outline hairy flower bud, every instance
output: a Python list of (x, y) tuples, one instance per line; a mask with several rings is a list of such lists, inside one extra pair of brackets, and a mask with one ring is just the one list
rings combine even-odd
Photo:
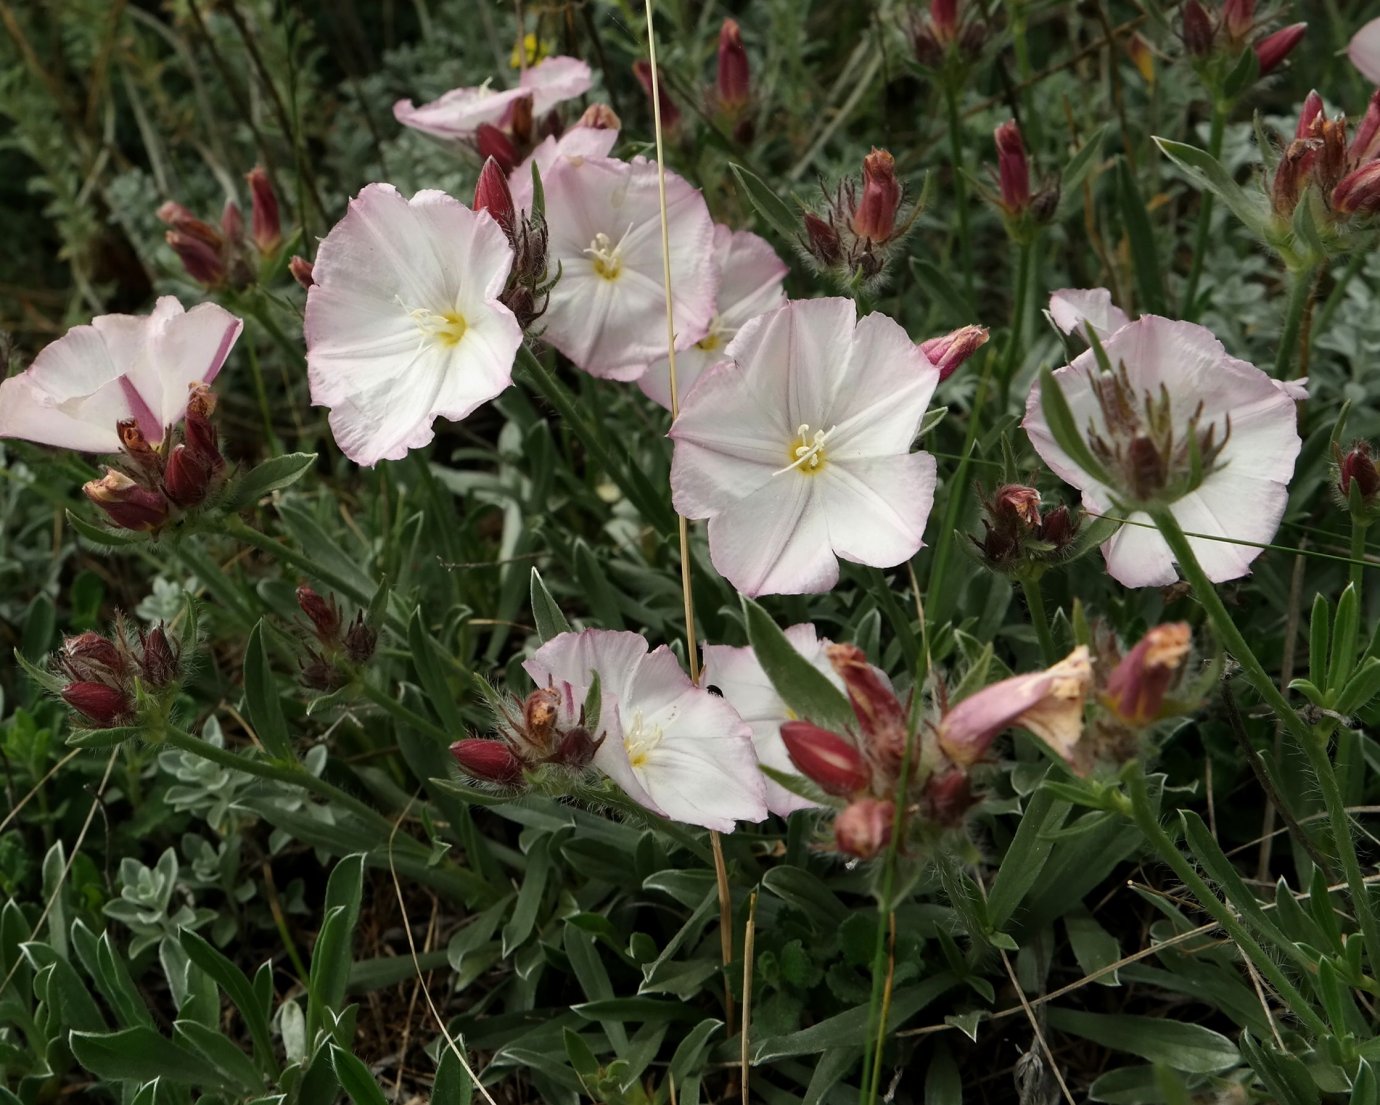
[(165, 235), (165, 240), (177, 255), (188, 275), (194, 280), (209, 287), (214, 287), (224, 283), (226, 276), (226, 267), (219, 251), (202, 239), (178, 230), (169, 230)]
[(920, 343), (920, 350), (939, 371), (939, 381), (944, 381), (950, 376), (970, 357), (989, 340), (989, 331), (985, 326), (969, 325)]
[(1324, 113), (1324, 103), (1319, 93), (1315, 90), (1311, 90), (1308, 94), (1301, 109), (1299, 120), (1296, 126), (1295, 139), (1304, 139), (1313, 136), (1315, 123)]
[(378, 636), (377, 632), (366, 624), (362, 613), (358, 613), (345, 634), (344, 645), (347, 658), (356, 665), (364, 664), (372, 657), (376, 649)]
[(1063, 550), (1075, 539), (1079, 526), (1078, 518), (1071, 514), (1067, 506), (1061, 505), (1052, 511), (1045, 513), (1041, 519), (1039, 535), (1040, 539), (1053, 547), (1055, 551)]
[(809, 252), (821, 265), (830, 266), (837, 264), (842, 258), (842, 249), (840, 236), (829, 222), (810, 212), (806, 212), (803, 218)]
[(174, 448), (167, 462), (163, 479), (163, 488), (170, 502), (182, 508), (190, 508), (201, 504), (206, 498), (210, 488), (212, 472), (202, 459), (185, 444), (178, 444)]
[(140, 673), (145, 683), (151, 688), (160, 689), (175, 681), (179, 672), (179, 659), (161, 623), (142, 637), (142, 655), (140, 665)]
[(505, 169), (495, 156), (489, 156), (482, 167), (476, 187), (472, 208), (476, 211), (487, 211), (500, 225), (511, 241), (514, 232), (515, 212), (514, 203), (506, 176), (512, 169)]
[(312, 624), (315, 635), (323, 644), (332, 645), (338, 642), (342, 621), (340, 610), (334, 596), (324, 597), (309, 585), (304, 583), (297, 588), (296, 599), (299, 607)]
[(875, 148), (863, 160), (863, 192), (852, 218), (852, 229), (858, 237), (880, 243), (888, 241), (895, 231), (896, 217), (902, 200), (902, 188), (896, 177), (894, 158), (887, 150)]
[(241, 210), (237, 203), (232, 199), (226, 201), (222, 211), (221, 222), (221, 231), (224, 242), (232, 247), (244, 245), (244, 222)]
[(869, 747), (881, 763), (893, 770), (899, 767), (904, 756), (909, 728), (906, 708), (869, 663), (863, 651), (852, 644), (834, 644), (827, 647), (826, 654), (835, 671), (843, 681), (856, 718)]
[(520, 98), (513, 103), (506, 121), (509, 132), (517, 144), (525, 148), (533, 142), (534, 112), (533, 99), (531, 95)]
[(1344, 502), (1349, 502), (1353, 483), (1357, 488), (1364, 505), (1372, 505), (1380, 492), (1380, 472), (1377, 468), (1370, 445), (1366, 442), (1358, 441), (1338, 461), (1338, 488)]
[(994, 137), (998, 158), (998, 174), (1002, 208), (1009, 214), (1014, 215), (1023, 213), (1029, 209), (1031, 202), (1030, 171), (1022, 136), (1018, 124), (1013, 120), (1002, 124), (995, 129)]
[[(506, 175), (512, 173), (521, 160), (519, 153), (511, 138), (502, 130), (488, 122), (479, 125), (475, 137), (475, 146), (480, 157), (485, 159), (485, 169), (490, 161), (496, 162), (499, 170), (506, 180)], [(483, 186), (483, 176), (481, 172), (480, 185)], [(480, 209), (476, 203), (475, 210)]]
[(602, 737), (596, 741), (584, 727), (579, 726), (562, 734), (554, 755), (554, 761), (568, 768), (578, 771), (584, 770), (593, 760), (595, 754), (603, 741)]
[(1259, 74), (1263, 77), (1277, 68), (1294, 49), (1306, 34), (1307, 22), (1301, 22), (1281, 29), (1263, 38), (1253, 46), (1259, 65)]
[(58, 660), (59, 665), (77, 681), (98, 681), (102, 679), (117, 679), (126, 673), (128, 666), (126, 657), (115, 643), (100, 634), (88, 631), (65, 641)]
[(1212, 52), (1214, 43), (1215, 33), (1211, 18), (1199, 0), (1188, 0), (1181, 10), (1182, 26), (1182, 38), (1188, 54), (1197, 58), (1204, 58)]
[(1344, 176), (1332, 191), (1330, 199), (1333, 210), (1342, 214), (1353, 214), (1370, 215), (1380, 212), (1380, 160), (1367, 163)]
[(722, 24), (719, 40), (716, 91), (718, 104), (721, 109), (731, 114), (740, 112), (748, 105), (750, 94), (750, 71), (748, 58), (742, 40), (738, 22), (727, 17)]
[(460, 769), (475, 778), (507, 786), (515, 785), (522, 780), (523, 764), (503, 741), (474, 738), (467, 738), (454, 742), (450, 747), (451, 753)]
[(976, 802), (967, 772), (957, 767), (930, 775), (922, 794), (922, 809), (927, 820), (943, 827), (956, 827), (962, 823), (963, 816)]
[(1034, 529), (1042, 524), (1039, 508), (1041, 500), (1040, 494), (1035, 488), (1019, 485), (1010, 484), (999, 486), (994, 494), (989, 509), (995, 521), (1007, 522)]
[(536, 748), (544, 753), (550, 750), (556, 731), (561, 701), (560, 693), (552, 687), (539, 688), (529, 694), (522, 707), (523, 723), (525, 736)]
[(1380, 88), (1372, 94), (1365, 114), (1357, 130), (1348, 152), (1349, 157), (1354, 164), (1362, 164), (1380, 156)]
[(264, 169), (256, 166), (246, 177), (251, 189), (252, 240), (261, 254), (270, 254), (276, 251), (282, 242), (281, 220), (277, 198), (270, 179)]
[(1229, 38), (1237, 45), (1244, 45), (1254, 25), (1255, 9), (1255, 0), (1225, 0), (1221, 13), (1222, 26)]
[(834, 822), (835, 844), (839, 852), (861, 859), (872, 859), (883, 851), (891, 840), (895, 809), (893, 801), (885, 799), (862, 798), (850, 805), (838, 814)]
[(133, 531), (146, 532), (156, 530), (168, 520), (169, 506), (164, 496), (139, 485), (122, 472), (108, 468), (102, 478), (90, 481), (82, 487), (87, 498), (101, 509), (116, 527)]
[(1271, 206), (1275, 214), (1282, 219), (1290, 219), (1307, 184), (1310, 167), (1316, 160), (1321, 143), (1319, 139), (1296, 139), (1286, 147), (1276, 167), (1271, 187)]
[(116, 428), (121, 448), (138, 474), (150, 483), (156, 483), (162, 474), (164, 466), (163, 458), (149, 443), (143, 431), (134, 418), (117, 421)]
[(307, 290), (313, 285), (313, 263), (298, 255), (294, 255), (290, 260), (288, 266), (289, 272), (299, 285)]
[[(659, 111), (661, 123), (664, 130), (673, 130), (678, 126), (682, 113), (669, 96), (664, 83), (658, 74), (657, 86)], [(650, 98), (653, 93), (652, 68), (647, 60), (638, 60), (633, 67), (634, 75)]]
[(66, 703), (89, 721), (101, 727), (115, 726), (131, 719), (133, 714), (133, 702), (124, 691), (101, 683), (91, 682), (74, 682), (61, 690), (61, 696)]
[(958, 28), (958, 7), (957, 0), (931, 0), (929, 14), (930, 25), (938, 42), (946, 46), (956, 39)]
[(1160, 718), (1166, 693), (1176, 680), (1191, 646), (1191, 631), (1188, 623), (1174, 623), (1153, 627), (1121, 661), (1109, 676), (1101, 697), (1103, 703), (1118, 720), (1128, 725), (1142, 727)]
[(801, 774), (815, 782), (828, 794), (846, 797), (865, 791), (871, 783), (871, 772), (859, 751), (849, 742), (837, 734), (804, 721), (787, 721), (780, 726), (780, 735), (792, 762)]

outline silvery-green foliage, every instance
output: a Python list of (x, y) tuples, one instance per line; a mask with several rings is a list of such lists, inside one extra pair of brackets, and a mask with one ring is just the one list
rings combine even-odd
[(132, 857), (123, 857), (118, 870), (119, 897), (106, 903), (103, 909), (105, 915), (127, 927), (131, 934), (130, 952), (134, 957), (165, 939), (175, 939), (180, 928), (198, 929), (214, 917), (214, 911), (194, 906), (188, 886), (179, 880), (179, 863), (173, 849), (168, 848), (151, 868)]

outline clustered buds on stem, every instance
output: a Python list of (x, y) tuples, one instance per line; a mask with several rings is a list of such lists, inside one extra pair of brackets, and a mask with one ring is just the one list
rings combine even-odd
[(158, 218), (170, 227), (165, 237), (192, 279), (210, 289), (241, 289), (252, 283), (257, 273), (277, 255), (283, 240), (279, 206), (271, 181), (263, 168), (256, 167), (246, 175), (251, 195), (251, 233), (247, 236), (241, 210), (234, 200), (227, 201), (222, 213), (219, 229), (200, 219), (182, 204), (172, 201), (165, 202), (157, 211)]
[(1303, 38), (1307, 27), (1306, 23), (1297, 23), (1266, 34), (1257, 35), (1256, 0), (1225, 0), (1220, 10), (1215, 14), (1199, 0), (1187, 0), (1181, 10), (1181, 36), (1186, 52), (1197, 64), (1211, 85), (1220, 85), (1246, 49), (1255, 53), (1257, 74), (1262, 77), (1277, 69)]
[(549, 276), (547, 263), (548, 233), (544, 215), (539, 212), (517, 212), (507, 180), (507, 174), (492, 156), (483, 165), (472, 205), (475, 211), (486, 211), (500, 224), (514, 251), (514, 260), (500, 301), (511, 310), (523, 327), (527, 328), (545, 312), (550, 291), (559, 275)]
[(1007, 484), (997, 487), (990, 498), (984, 498), (983, 539), (970, 538), (988, 567), (998, 571), (1013, 572), (1040, 567), (1059, 560), (1067, 553), (1077, 535), (1080, 520), (1061, 504), (1053, 510), (1042, 513), (1040, 493), (1034, 488), (1015, 484)]
[(53, 668), (67, 682), (59, 693), (64, 701), (88, 723), (104, 728), (129, 724), (135, 721), (142, 691), (167, 698), (180, 680), (182, 669), (180, 648), (172, 642), (161, 623), (150, 630), (138, 629), (133, 639), (123, 619), (117, 618), (111, 638), (90, 631), (65, 640), (62, 648), (53, 659)]
[(994, 199), (1013, 238), (1020, 240), (1030, 235), (1034, 228), (1049, 222), (1056, 212), (1060, 195), (1060, 186), (1057, 179), (1046, 180), (1038, 189), (1032, 189), (1032, 174), (1021, 130), (1013, 119), (994, 129), (994, 142), (997, 154), (997, 172), (998, 194)]
[(1377, 467), (1374, 451), (1368, 442), (1358, 440), (1343, 454), (1338, 450), (1335, 457), (1336, 490), (1339, 494), (1341, 504), (1348, 509), (1360, 509), (1362, 518), (1367, 519), (1380, 512), (1380, 471)]
[(473, 778), (505, 786), (516, 786), (522, 783), (527, 773), (549, 766), (571, 773), (581, 773), (590, 765), (604, 738), (603, 733), (596, 739), (587, 727), (583, 707), (573, 724), (563, 724), (561, 692), (551, 687), (534, 690), (523, 700), (514, 699), (496, 703), (499, 736), (495, 739), (468, 737), (452, 744), (450, 750), (458, 767)]
[(347, 625), (334, 595), (323, 596), (305, 582), (298, 587), (296, 594), (298, 605), (309, 621), (316, 644), (307, 648), (307, 661), (301, 665), (301, 677), (304, 684), (314, 689), (326, 691), (334, 690), (344, 685), (348, 673), (342, 670), (342, 662), (358, 667), (371, 660), (377, 645), (377, 632), (368, 625), (363, 612), (358, 612)]
[(980, 19), (968, 18), (968, 13), (960, 14), (958, 0), (931, 0), (928, 15), (917, 17), (911, 25), (911, 43), (917, 61), (929, 70), (964, 67), (976, 59), (982, 48), (986, 35), (986, 26)]
[(907, 236), (919, 211), (918, 205), (903, 211), (905, 191), (896, 175), (894, 158), (887, 150), (875, 148), (863, 160), (861, 186), (857, 178), (847, 178), (839, 183), (831, 196), (826, 190), (821, 209), (804, 213), (802, 249), (821, 271), (828, 272), (846, 289), (881, 278), (897, 244)]
[(1283, 150), (1270, 185), (1271, 205), (1278, 220), (1292, 221), (1296, 208), (1311, 195), (1320, 222), (1338, 231), (1353, 219), (1364, 219), (1380, 213), (1380, 89), (1373, 93), (1366, 112), (1349, 143), (1346, 117), (1327, 118), (1322, 99), (1316, 91), (1310, 92), (1303, 105), (1293, 139)]
[(204, 505), (225, 482), (226, 468), (211, 418), (215, 405), (214, 395), (204, 383), (193, 384), (183, 424), (165, 435), (158, 447), (151, 446), (134, 420), (122, 421), (117, 425), (125, 459), (121, 467), (107, 467), (103, 476), (84, 485), (83, 492), (117, 528), (153, 534), (179, 518), (183, 512)]

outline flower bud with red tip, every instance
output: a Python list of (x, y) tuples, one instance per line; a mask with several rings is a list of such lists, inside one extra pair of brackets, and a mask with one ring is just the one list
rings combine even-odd
[(1120, 662), (1108, 677), (1101, 695), (1102, 704), (1122, 723), (1141, 728), (1159, 719), (1163, 713), (1166, 693), (1177, 681), (1191, 646), (1191, 631), (1188, 623), (1173, 623), (1152, 627)]
[(146, 685), (154, 689), (161, 689), (176, 681), (180, 670), (179, 655), (172, 645), (161, 622), (141, 638), (140, 675)]
[(1301, 22), (1281, 29), (1265, 37), (1253, 46), (1258, 62), (1260, 76), (1265, 76), (1278, 68), (1304, 37), (1307, 27), (1307, 22)]
[(939, 371), (939, 381), (944, 381), (989, 340), (989, 331), (985, 326), (969, 325), (920, 343), (920, 350)]
[(102, 683), (88, 682), (75, 682), (61, 690), (61, 696), (66, 703), (89, 721), (100, 727), (117, 726), (133, 719), (134, 705), (128, 694), (122, 690)]
[(1332, 191), (1330, 199), (1333, 210), (1342, 214), (1373, 215), (1380, 211), (1380, 159), (1363, 165), (1344, 176)]
[(1027, 211), (1031, 203), (1030, 169), (1020, 129), (1016, 121), (1012, 120), (998, 126), (993, 133), (998, 157), (998, 176), (1002, 208), (1010, 215), (1018, 215)]
[(128, 657), (114, 642), (97, 633), (89, 631), (65, 641), (62, 649), (57, 658), (57, 665), (77, 682), (112, 681), (122, 678), (127, 674), (129, 666)]
[(296, 599), (299, 607), (311, 623), (316, 637), (324, 644), (329, 646), (338, 643), (342, 622), (341, 612), (334, 596), (327, 597), (322, 595), (309, 585), (304, 583), (297, 588)]
[(358, 613), (345, 633), (344, 644), (346, 657), (354, 664), (362, 665), (372, 658), (377, 646), (378, 633), (367, 624), (362, 613)]
[(166, 465), (163, 481), (163, 488), (169, 500), (178, 507), (189, 508), (199, 505), (206, 499), (210, 488), (212, 472), (186, 444), (179, 444), (174, 447)]
[(907, 709), (868, 661), (862, 650), (851, 644), (834, 644), (827, 647), (826, 654), (835, 671), (843, 681), (852, 707), (868, 747), (880, 763), (892, 770), (899, 768), (904, 756), (909, 729)]
[(811, 255), (822, 265), (827, 267), (837, 264), (842, 258), (842, 244), (839, 234), (828, 221), (811, 212), (806, 212), (803, 218), (806, 233), (807, 247)]
[(792, 762), (799, 771), (831, 795), (847, 797), (860, 793), (870, 786), (872, 773), (857, 748), (837, 734), (804, 721), (787, 721), (780, 726), (780, 734)]
[(958, 31), (958, 7), (957, 0), (931, 0), (929, 14), (930, 26), (937, 41), (943, 45), (947, 45), (956, 39)]
[(1380, 88), (1372, 94), (1365, 114), (1358, 128), (1347, 154), (1353, 163), (1362, 164), (1380, 156)]
[(514, 786), (522, 780), (523, 764), (503, 741), (474, 738), (468, 738), (454, 742), (450, 747), (451, 754), (460, 769), (474, 778), (506, 786)]
[[(657, 97), (661, 124), (664, 130), (673, 130), (678, 126), (681, 119), (681, 111), (669, 97), (664, 83), (658, 73), (657, 86)], [(652, 66), (645, 60), (638, 60), (633, 67), (634, 75), (650, 98), (653, 93)]]
[(504, 175), (511, 173), (522, 160), (512, 139), (503, 131), (490, 123), (484, 123), (479, 126), (475, 135), (476, 150), (482, 159), (495, 161)]
[(491, 156), (484, 163), (477, 183), (472, 208), (476, 211), (486, 211), (497, 221), (511, 240), (514, 232), (516, 214), (513, 199), (507, 180), (507, 172), (495, 157)]
[(181, 262), (187, 274), (194, 280), (209, 287), (218, 286), (225, 281), (227, 273), (226, 267), (219, 251), (200, 238), (175, 230), (169, 230), (165, 235), (165, 239)]
[(535, 690), (524, 700), (522, 710), (524, 735), (539, 751), (546, 752), (551, 746), (558, 722), (561, 700), (560, 693), (553, 688), (548, 687)]
[(1255, 17), (1255, 0), (1226, 0), (1222, 7), (1221, 18), (1222, 26), (1230, 40), (1239, 46), (1246, 42), (1254, 25)]
[(90, 481), (82, 487), (87, 498), (102, 510), (113, 524), (119, 528), (139, 532), (151, 532), (161, 527), (168, 520), (169, 506), (164, 496), (139, 485), (122, 472), (108, 468), (105, 475), (99, 479)]
[(1380, 475), (1369, 442), (1357, 441), (1345, 455), (1339, 457), (1337, 465), (1337, 486), (1344, 503), (1349, 503), (1354, 484), (1364, 506), (1369, 507), (1375, 505), (1380, 494)]
[(750, 97), (750, 69), (747, 54), (743, 44), (738, 23), (730, 18), (726, 18), (722, 25), (719, 39), (716, 96), (720, 109), (732, 115), (740, 113), (748, 104)]
[(281, 218), (277, 198), (269, 177), (263, 168), (257, 166), (246, 175), (251, 191), (252, 240), (261, 254), (270, 254), (276, 251), (282, 242)]
[(863, 192), (852, 217), (852, 228), (857, 237), (880, 243), (888, 241), (895, 232), (897, 214), (902, 200), (902, 188), (896, 177), (894, 158), (887, 150), (875, 148), (863, 160)]
[(1324, 113), (1324, 103), (1322, 98), (1316, 90), (1311, 90), (1306, 97), (1300, 113), (1299, 121), (1296, 126), (1295, 138), (1304, 139), (1313, 136), (1315, 123)]
[(297, 283), (305, 289), (310, 289), (314, 283), (313, 276), (313, 263), (298, 255), (294, 255), (290, 260), (288, 266), (289, 272)]
[(1198, 0), (1188, 0), (1181, 9), (1182, 29), (1182, 39), (1189, 55), (1196, 58), (1206, 58), (1214, 48), (1215, 30), (1210, 15)]
[(841, 853), (865, 860), (874, 858), (884, 850), (891, 840), (895, 810), (892, 800), (868, 798), (858, 800), (839, 813), (835, 820), (834, 827), (836, 848)]

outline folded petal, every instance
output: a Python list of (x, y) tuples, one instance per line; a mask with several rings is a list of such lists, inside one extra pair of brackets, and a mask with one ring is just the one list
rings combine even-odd
[(839, 577), (838, 563), (830, 544), (827, 517), (810, 502), (816, 493), (807, 479), (792, 479), (768, 483), (709, 519), (708, 534), (712, 564), (740, 592), (751, 597), (764, 593), (781, 594), (819, 593), (833, 588)]
[(931, 510), (936, 482), (936, 460), (925, 452), (828, 463), (815, 480), (833, 551), (844, 560), (877, 567), (889, 567), (908, 561), (923, 545), (922, 537)]

